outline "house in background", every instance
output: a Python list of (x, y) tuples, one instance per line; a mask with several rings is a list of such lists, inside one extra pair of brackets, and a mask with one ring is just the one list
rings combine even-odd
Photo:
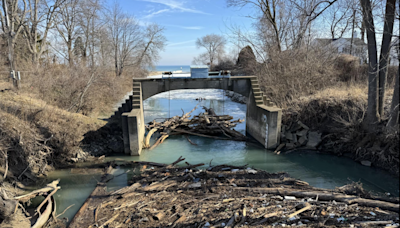
[(355, 33), (353, 37), (353, 45), (351, 42), (351, 38), (339, 38), (335, 39), (325, 38), (318, 38), (313, 41), (314, 45), (317, 45), (332, 50), (332, 52), (339, 54), (345, 54), (352, 55), (359, 58), (360, 62), (360, 64), (367, 63), (368, 60), (367, 45), (364, 41), (359, 38), (357, 38), (357, 34)]

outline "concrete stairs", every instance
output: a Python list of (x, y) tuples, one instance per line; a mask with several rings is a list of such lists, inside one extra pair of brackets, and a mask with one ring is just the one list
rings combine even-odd
[(117, 111), (115, 111), (114, 115), (111, 116), (110, 119), (120, 119), (123, 113), (130, 112), (134, 109), (140, 109), (141, 107), (141, 94), (142, 96), (141, 83), (139, 82), (133, 82), (133, 90), (132, 95), (129, 96), (129, 99), (126, 99), (124, 103), (119, 107)]
[(269, 98), (266, 97), (261, 90), (257, 77), (253, 77), (252, 79), (251, 77), (251, 84), (253, 92), (255, 99), (256, 104), (259, 105), (273, 106), (274, 105)]

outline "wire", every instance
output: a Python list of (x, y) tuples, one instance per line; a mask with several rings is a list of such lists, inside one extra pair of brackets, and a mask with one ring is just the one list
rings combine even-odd
[(170, 87), (170, 79), (169, 77), (168, 83), (169, 97), (168, 101), (169, 105), (169, 118), (171, 118), (170, 115), (171, 117), (170, 113), (170, 109), (171, 109), (170, 105), (171, 99), (170, 92), (171, 94)]

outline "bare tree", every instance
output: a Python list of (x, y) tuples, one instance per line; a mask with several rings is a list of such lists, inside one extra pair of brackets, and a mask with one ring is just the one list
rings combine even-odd
[(389, 120), (387, 124), (387, 125), (389, 132), (392, 132), (399, 131), (399, 91), (400, 87), (399, 83), (400, 73), (400, 63), (399, 65), (395, 81), (395, 85), (393, 94), (391, 106), (389, 116)]
[(131, 66), (135, 65), (135, 55), (138, 49), (143, 46), (143, 39), (141, 39), (142, 35), (140, 28), (137, 21), (131, 16), (122, 12), (122, 9), (116, 1), (113, 7), (107, 16), (108, 23), (107, 25), (108, 31), (111, 37), (111, 41), (113, 49), (114, 55), (115, 75), (119, 76), (123, 73), (124, 67)]
[(196, 44), (197, 48), (204, 48), (206, 49), (206, 53), (200, 55), (201, 59), (201, 61), (205, 64), (209, 63), (211, 70), (218, 57), (219, 56), (220, 56), (224, 53), (224, 49), (226, 42), (225, 38), (219, 35), (214, 34), (210, 34), (197, 39)]
[(368, 54), (368, 58), (369, 62), (368, 67), (368, 104), (366, 116), (365, 121), (365, 128), (369, 131), (376, 129), (370, 126), (376, 124), (380, 121), (378, 110), (378, 74), (377, 49), (375, 33), (374, 19), (372, 13), (372, 9), (370, 0), (361, 0), (361, 4), (363, 9), (363, 18), (365, 27), (367, 32)]
[(394, 24), (395, 10), (395, 6), (396, 0), (387, 0), (385, 14), (384, 25), (383, 36), (382, 40), (381, 51), (379, 59), (379, 70), (378, 68), (379, 76), (379, 89), (378, 110), (381, 117), (384, 115), (384, 108), (385, 92), (387, 73), (387, 68), (389, 60), (390, 54), (390, 49)]
[(47, 48), (47, 40), (48, 34), (50, 30), (54, 24), (54, 20), (58, 10), (66, 0), (47, 1), (33, 0), (28, 0), (29, 6), (29, 13), (24, 24), (23, 34), (24, 34), (27, 45), (29, 51), (32, 55), (32, 62), (38, 64), (39, 58)]
[(331, 39), (340, 38), (348, 31), (353, 18), (352, 15), (352, 5), (342, 0), (338, 0), (338, 2), (330, 7), (327, 13), (324, 17), (327, 22), (330, 26), (330, 31), (331, 35)]
[(302, 43), (307, 30), (312, 22), (316, 19), (337, 0), (333, 0), (329, 1), (325, 0), (292, 0), (288, 1), (280, 0), (227, 0), (228, 6), (235, 7), (243, 7), (247, 5), (254, 7), (259, 13), (258, 15), (254, 16), (249, 15), (249, 17), (256, 19), (258, 22), (256, 27), (263, 34), (264, 38), (268, 38), (266, 44), (271, 47), (275, 46), (279, 53), (283, 48), (283, 43), (286, 43), (286, 49), (290, 46), (295, 47), (299, 47)]
[(56, 27), (59, 34), (67, 47), (67, 52), (66, 57), (70, 66), (72, 66), (74, 62), (73, 42), (77, 38), (78, 30), (78, 20), (80, 13), (79, 8), (79, 4), (80, 0), (66, 0), (65, 6), (61, 8), (60, 12), (58, 15), (58, 19), (56, 23)]
[(144, 44), (145, 44), (138, 59), (138, 66), (145, 66), (154, 67), (156, 61), (158, 61), (159, 57), (159, 52), (163, 50), (165, 46), (166, 42), (166, 38), (163, 34), (164, 28), (156, 24), (151, 24), (146, 27), (146, 30), (144, 34)]
[(16, 0), (11, 1), (3, 0), (1, 5), (0, 16), (1, 21), (2, 29), (6, 37), (7, 42), (9, 51), (8, 56), (11, 71), (16, 69), (16, 66), (14, 54), (14, 49), (15, 43), (18, 37), (21, 32), (26, 15), (27, 11), (27, 4), (26, 0), (23, 0), (22, 6), (19, 5), (20, 1)]
[(78, 24), (79, 24), (82, 43), (81, 57), (84, 63), (86, 61), (88, 56), (90, 60), (90, 65), (93, 67), (95, 64), (95, 56), (96, 48), (99, 37), (99, 31), (104, 23), (100, 21), (100, 12), (103, 6), (100, 4), (100, 0), (88, 0), (80, 2), (80, 14)]

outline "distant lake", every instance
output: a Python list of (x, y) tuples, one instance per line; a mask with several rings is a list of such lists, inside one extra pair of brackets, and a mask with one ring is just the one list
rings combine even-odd
[(190, 65), (160, 65), (156, 66), (156, 67), (155, 71), (173, 71), (182, 70), (184, 72), (190, 72)]

